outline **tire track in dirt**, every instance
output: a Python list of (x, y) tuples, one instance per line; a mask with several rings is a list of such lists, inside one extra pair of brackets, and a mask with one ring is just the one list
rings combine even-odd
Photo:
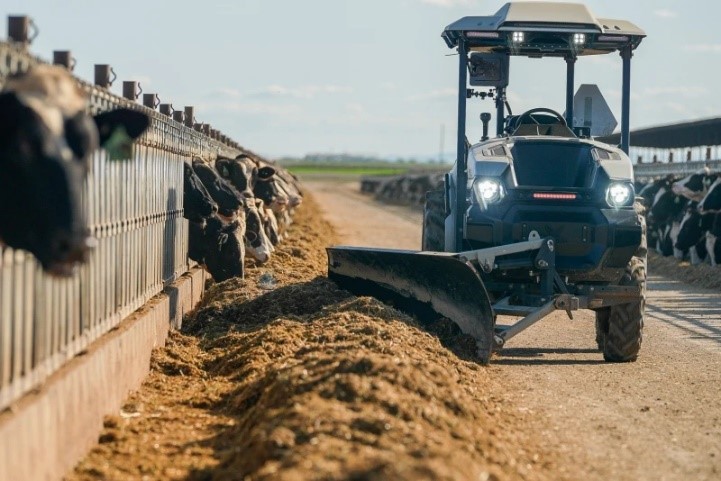
[[(639, 361), (627, 364), (607, 364), (596, 350), (593, 313), (587, 310), (575, 313), (573, 322), (563, 313), (556, 313), (512, 340), (504, 351), (493, 359), (490, 371), (502, 387), (504, 396), (520, 410), (528, 414), (526, 429), (537, 433), (562, 454), (566, 462), (564, 467), (574, 478), (601, 480), (611, 479), (632, 480), (719, 479), (721, 475), (721, 403), (718, 396), (721, 383), (721, 295), (717, 292), (691, 286), (656, 275), (651, 264), (650, 269), (645, 335)], [(359, 194), (353, 184), (309, 183), (309, 187), (321, 201), (326, 218), (336, 227), (344, 244), (418, 249), (421, 213), (407, 210), (404, 217), (392, 209)]]

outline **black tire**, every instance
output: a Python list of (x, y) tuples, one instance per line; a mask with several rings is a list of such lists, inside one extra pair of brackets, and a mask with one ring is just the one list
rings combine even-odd
[(619, 284), (623, 286), (637, 286), (641, 287), (639, 299), (632, 302), (615, 306), (597, 311), (596, 318), (596, 338), (605, 360), (609, 362), (631, 362), (636, 360), (642, 343), (645, 309), (647, 250), (647, 242), (645, 220), (641, 215), (642, 231), (641, 243), (635, 254), (631, 259)]
[(444, 198), (445, 194), (443, 189), (438, 190), (433, 190), (426, 193), (426, 199), (424, 207), (423, 223), (421, 249), (425, 251), (444, 251), (445, 243), (445, 202)]
[[(633, 302), (611, 307), (609, 311), (608, 322), (608, 329), (605, 335), (603, 350), (604, 359), (608, 362), (631, 362), (636, 360), (641, 346), (644, 321), (646, 272), (645, 263), (637, 262), (635, 266), (630, 267), (622, 280), (621, 285), (632, 285), (641, 287), (641, 298)], [(636, 258), (631, 261), (633, 265)]]
[(596, 311), (596, 319), (595, 323), (596, 335), (596, 341), (599, 351), (602, 352), (604, 351), (605, 341), (609, 326), (610, 308), (604, 308)]

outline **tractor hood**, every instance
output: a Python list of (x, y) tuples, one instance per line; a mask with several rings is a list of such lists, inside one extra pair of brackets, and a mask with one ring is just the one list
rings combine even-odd
[(601, 169), (608, 179), (633, 181), (633, 171), (628, 157), (616, 147), (586, 139), (574, 139), (558, 137), (548, 137), (530, 136), (528, 137), (511, 137), (484, 142), (471, 147), (468, 158), (469, 178), (486, 177), (500, 178), (509, 175), (506, 179), (513, 184), (507, 187), (520, 187), (558, 189), (591, 189)]

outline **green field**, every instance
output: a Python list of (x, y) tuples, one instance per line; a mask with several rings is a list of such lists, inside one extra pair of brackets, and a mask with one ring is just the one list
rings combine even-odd
[(295, 163), (289, 162), (282, 165), (290, 171), (302, 178), (311, 178), (315, 177), (322, 178), (332, 177), (345, 178), (357, 178), (365, 176), (385, 176), (400, 175), (410, 173), (419, 173), (444, 170), (444, 166), (429, 164), (413, 164), (391, 163), (360, 163), (356, 164), (344, 162), (332, 163)]

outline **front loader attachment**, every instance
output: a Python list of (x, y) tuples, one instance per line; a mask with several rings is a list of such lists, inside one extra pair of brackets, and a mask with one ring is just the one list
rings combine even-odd
[(489, 360), (494, 340), (494, 316), (488, 294), (477, 271), (469, 261), (459, 259), (458, 254), (339, 246), (327, 248), (329, 271), (329, 278), (334, 281), (342, 288), (359, 295), (369, 295), (384, 301), (390, 301), (400, 309), (424, 317), (440, 315), (454, 321), (464, 333), (473, 337), (477, 341), (479, 359), (486, 364)]

